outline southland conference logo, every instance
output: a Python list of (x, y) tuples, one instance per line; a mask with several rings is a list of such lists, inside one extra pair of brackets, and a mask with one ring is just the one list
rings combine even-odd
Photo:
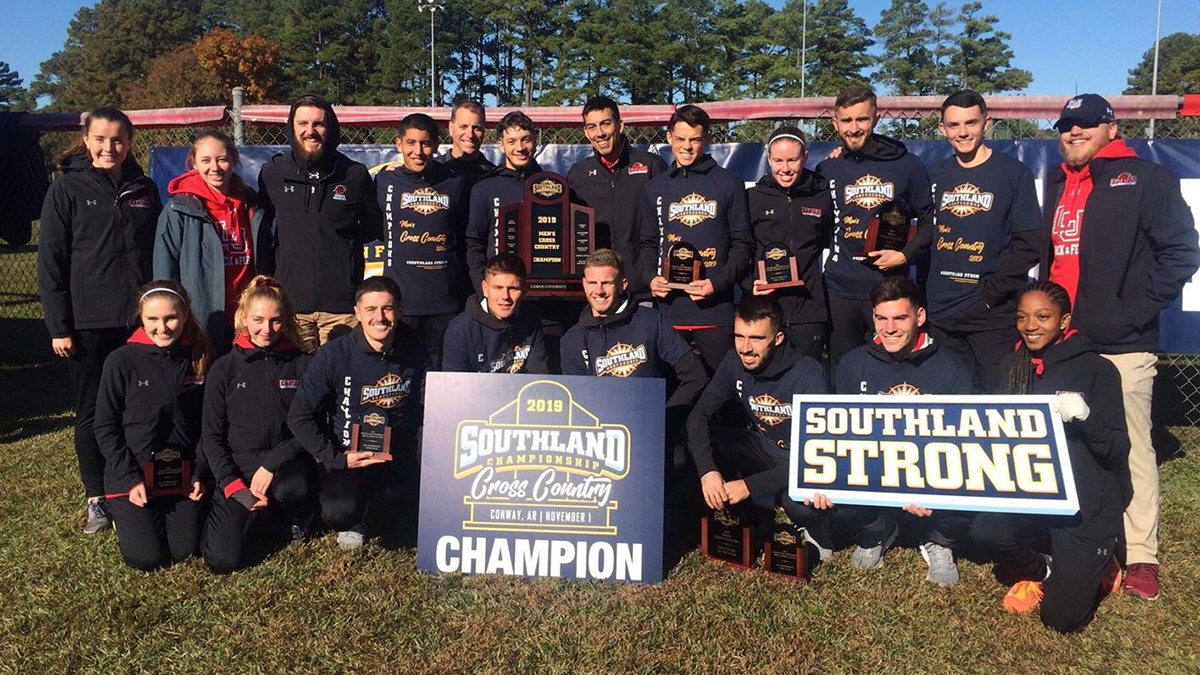
[(397, 406), (410, 393), (411, 380), (405, 380), (395, 374), (389, 373), (373, 385), (365, 385), (361, 388), (360, 399), (360, 405), (376, 405), (386, 410)]
[(534, 195), (548, 199), (562, 194), (563, 190), (563, 185), (559, 182), (548, 178), (535, 183), (531, 186), (531, 190)]
[(688, 227), (694, 227), (702, 223), (706, 220), (715, 218), (717, 214), (717, 204), (715, 200), (710, 200), (697, 193), (692, 193), (683, 197), (680, 201), (669, 204), (668, 211), (668, 220), (676, 220)]
[(764, 254), (765, 258), (773, 261), (782, 259), (788, 255), (788, 252), (785, 248), (777, 247), (767, 250)]
[(386, 417), (378, 412), (371, 412), (365, 415), (362, 418), (363, 423), (369, 426), (381, 426), (387, 423)]
[(483, 420), (464, 420), (456, 427), (454, 443), (454, 478), (472, 480), (465, 503), (470, 509), (469, 517), (463, 521), (463, 530), (616, 535), (618, 530), (610, 521), (619, 504), (612, 498), (613, 484), (629, 476), (632, 439), (627, 426), (606, 423), (575, 401), (569, 388), (557, 382), (541, 380), (523, 386), (515, 398)]
[(511, 349), (492, 361), (489, 366), (489, 372), (494, 373), (506, 372), (510, 374), (515, 374), (521, 372), (530, 353), (531, 345), (516, 345)]
[(625, 343), (616, 343), (609, 349), (605, 355), (596, 357), (596, 376), (630, 377), (643, 364), (648, 360), (646, 345), (633, 346)]
[(950, 191), (943, 193), (939, 207), (940, 211), (948, 211), (955, 216), (962, 218), (968, 217), (980, 212), (990, 211), (994, 202), (994, 193), (984, 192), (978, 187), (968, 182), (958, 186)]
[(449, 195), (441, 194), (431, 187), (422, 187), (412, 192), (402, 192), (400, 209), (411, 209), (422, 215), (429, 215), (441, 210), (449, 209)]
[(760, 394), (762, 395), (749, 397), (748, 402), (752, 412), (759, 421), (768, 426), (775, 426), (791, 420), (792, 415), (792, 405), (784, 402), (769, 394)]
[(895, 196), (895, 188), (894, 183), (890, 182), (885, 183), (879, 178), (869, 173), (859, 178), (852, 184), (844, 186), (844, 201), (849, 204), (853, 204), (868, 210), (874, 209), (885, 203), (893, 201)]

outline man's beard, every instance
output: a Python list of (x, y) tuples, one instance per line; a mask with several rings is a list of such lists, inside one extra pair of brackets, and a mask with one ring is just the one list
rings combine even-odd
[(308, 163), (316, 163), (323, 157), (324, 147), (324, 142), (321, 143), (315, 150), (311, 151), (306, 150), (302, 142), (298, 142), (296, 149), (298, 155)]

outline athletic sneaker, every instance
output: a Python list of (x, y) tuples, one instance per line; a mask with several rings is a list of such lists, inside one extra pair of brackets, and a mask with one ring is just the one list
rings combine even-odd
[(301, 518), (292, 518), (290, 529), (291, 539), (288, 545), (296, 545), (303, 544), (307, 538), (312, 519), (312, 515)]
[(825, 547), (815, 539), (807, 528), (801, 528), (802, 535), (805, 542), (814, 546), (818, 550), (820, 562), (825, 562), (832, 556), (833, 552), (831, 547)]
[(869, 548), (858, 546), (852, 556), (852, 565), (861, 569), (875, 569), (882, 566), (884, 553), (892, 546), (897, 536), (899, 528), (893, 523), (891, 530), (881, 543)]
[(1135, 563), (1127, 566), (1124, 587), (1124, 594), (1147, 600), (1155, 600), (1159, 594), (1159, 565), (1154, 563)]
[(1010, 588), (1003, 601), (1003, 606), (1007, 611), (1015, 613), (1025, 613), (1033, 610), (1039, 605), (1043, 597), (1043, 591), (1042, 582), (1025, 580), (1017, 582)]
[(105, 499), (88, 500), (86, 511), (86, 523), (83, 531), (87, 534), (94, 534), (112, 528), (112, 520)]
[(955, 562), (952, 549), (932, 542), (927, 542), (919, 547), (921, 555), (929, 567), (927, 579), (942, 587), (950, 587), (958, 583), (960, 578), (958, 569)]
[(361, 523), (350, 530), (338, 532), (337, 539), (338, 546), (344, 550), (351, 550), (361, 548), (364, 544), (366, 539), (365, 526)]

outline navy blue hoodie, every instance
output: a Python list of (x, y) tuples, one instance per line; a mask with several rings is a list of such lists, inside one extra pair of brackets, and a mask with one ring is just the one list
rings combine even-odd
[(647, 286), (654, 277), (660, 275), (663, 258), (671, 245), (681, 241), (694, 245), (703, 261), (701, 278), (711, 280), (715, 293), (698, 304), (681, 291), (675, 290), (659, 301), (660, 310), (674, 326), (733, 326), (733, 288), (749, 270), (754, 245), (746, 201), (744, 182), (739, 176), (719, 166), (711, 155), (705, 154), (689, 167), (672, 166), (669, 172), (653, 179), (646, 185), (639, 262), (643, 279)]
[(143, 467), (150, 463), (152, 452), (166, 446), (180, 451), (185, 459), (195, 461), (192, 473), (193, 480), (207, 480), (208, 470), (204, 457), (197, 452), (204, 392), (204, 378), (195, 374), (191, 361), (191, 347), (178, 342), (166, 349), (156, 346), (140, 327), (125, 344), (109, 355), (105, 362), (98, 392), (94, 429), (99, 448), (106, 461), (104, 474), (105, 492), (109, 496), (127, 495), (130, 489), (145, 479)]
[(421, 173), (415, 173), (402, 166), (378, 172), (375, 179), (378, 203), (386, 221), (384, 275), (396, 281), (401, 290), (404, 315), (419, 316), (452, 313), (460, 310), (467, 290), (461, 287), (465, 262), (460, 238), (466, 216), (462, 177), (454, 175), (442, 165), (432, 162)]
[(543, 170), (536, 162), (531, 160), (522, 171), (516, 171), (503, 166), (496, 168), (472, 187), (470, 194), (470, 205), (465, 237), (467, 262), (473, 289), (479, 289), (484, 276), (484, 268), (488, 259), (500, 252), (498, 246), (499, 212), (501, 208), (522, 202), (525, 195), (526, 178)]
[(453, 319), (446, 329), (443, 347), (443, 370), (450, 372), (514, 373), (549, 373), (547, 357), (541, 329), (541, 316), (533, 304), (522, 301), (513, 320), (507, 321), (496, 318), (485, 308), (483, 299), (476, 294), (467, 300), (465, 311)]
[(274, 472), (303, 451), (287, 424), (288, 412), (312, 357), (286, 342), (269, 349), (255, 347), (244, 333), (235, 339), (231, 351), (217, 360), (209, 371), (204, 396), (202, 451), (216, 479), (217, 487), (225, 491), (227, 496), (247, 486), (260, 466)]
[(864, 301), (884, 276), (873, 264), (873, 259), (854, 260), (863, 255), (868, 227), (872, 218), (878, 216), (886, 205), (892, 202), (902, 203), (917, 219), (917, 235), (902, 250), (910, 265), (926, 254), (933, 237), (933, 206), (930, 181), (921, 160), (909, 153), (902, 142), (873, 133), (860, 152), (851, 152), (844, 147), (840, 158), (822, 160), (816, 171), (829, 181), (835, 209), (833, 245), (826, 267), (825, 283), (830, 295)]
[(922, 331), (915, 339), (915, 345), (911, 351), (896, 355), (887, 352), (878, 336), (848, 353), (839, 364), (836, 373), (836, 394), (912, 394), (947, 395), (972, 393), (972, 379), (965, 367), (952, 355), (939, 349), (932, 336)]
[(666, 378), (673, 375), (679, 383), (667, 401), (667, 408), (694, 403), (704, 387), (707, 378), (699, 359), (679, 334), (657, 310), (640, 306), (627, 294), (611, 316), (596, 317), (589, 306), (581, 312), (579, 322), (564, 334), (560, 344), (563, 375)]
[(361, 325), (324, 346), (311, 361), (289, 411), (288, 426), (301, 445), (329, 470), (346, 469), (346, 452), (351, 448), (352, 425), (366, 405), (376, 406), (388, 412), (388, 425), (392, 428), (391, 453), (394, 457), (403, 453), (419, 453), (427, 356), (423, 344), (406, 325), (397, 322), (392, 347), (388, 352), (376, 352), (367, 341)]
[(736, 400), (753, 430), (759, 435), (764, 450), (778, 462), (777, 467), (744, 478), (752, 499), (775, 493), (787, 486), (787, 462), (790, 456), (790, 441), (793, 395), (798, 394), (828, 394), (829, 386), (825, 371), (819, 363), (803, 354), (788, 341), (772, 352), (765, 364), (756, 371), (746, 371), (735, 349), (728, 352), (687, 420), (687, 429), (690, 448), (699, 476), (718, 470), (713, 454), (711, 433), (725, 404)]

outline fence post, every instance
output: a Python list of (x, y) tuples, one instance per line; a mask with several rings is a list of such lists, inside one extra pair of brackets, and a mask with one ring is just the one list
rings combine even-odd
[(231, 115), (233, 123), (233, 132), (235, 145), (244, 145), (244, 131), (242, 117), (242, 110), (244, 99), (245, 89), (241, 86), (237, 86), (232, 89), (232, 102)]

